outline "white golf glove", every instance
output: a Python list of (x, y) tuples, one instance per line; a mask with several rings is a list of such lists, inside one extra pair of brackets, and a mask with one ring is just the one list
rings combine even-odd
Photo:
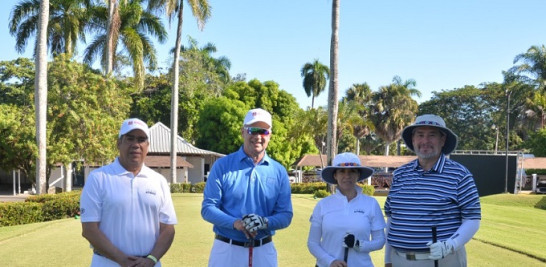
[(430, 254), (429, 259), (434, 260), (438, 260), (443, 258), (449, 254), (453, 252), (453, 247), (452, 241), (451, 243), (449, 239), (446, 241), (441, 241), (434, 243), (431, 242), (433, 241), (429, 241), (426, 245), (430, 248)]
[(258, 230), (266, 229), (268, 225), (268, 221), (266, 217), (262, 217), (258, 215), (254, 214), (248, 214), (244, 216), (243, 216), (242, 220), (247, 231), (251, 232), (255, 232)]

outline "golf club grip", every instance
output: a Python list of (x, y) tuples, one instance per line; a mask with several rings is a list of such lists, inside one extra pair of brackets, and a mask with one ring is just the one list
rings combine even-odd
[[(437, 241), (437, 228), (436, 226), (432, 226), (432, 235), (433, 243), (436, 243)], [(437, 267), (438, 267), (438, 260), (435, 260), (434, 262), (434, 266)]]
[(344, 260), (347, 264), (348, 257), (348, 254), (349, 248), (345, 247), (344, 254)]

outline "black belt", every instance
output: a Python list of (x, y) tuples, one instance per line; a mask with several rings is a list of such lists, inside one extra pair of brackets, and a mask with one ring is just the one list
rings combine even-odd
[(258, 240), (254, 240), (246, 242), (243, 242), (235, 240), (216, 234), (215, 239), (234, 245), (245, 247), (258, 247), (262, 245), (264, 245), (272, 241), (272, 237), (268, 236), (262, 239)]

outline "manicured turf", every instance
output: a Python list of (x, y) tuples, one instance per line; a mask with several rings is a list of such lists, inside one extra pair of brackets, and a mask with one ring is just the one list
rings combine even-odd
[[(466, 244), (469, 266), (546, 266), (546, 240), (544, 233), (546, 222), (546, 211), (534, 208), (533, 204), (541, 200), (542, 196), (508, 195), (496, 195), (482, 198), (483, 218), (480, 229), (473, 240)], [(81, 227), (78, 219), (66, 219), (58, 221), (10, 227), (0, 227), (0, 266), (89, 266), (92, 251), (86, 241), (81, 236)], [(162, 260), (164, 266), (206, 266), (213, 240), (212, 225), (202, 220), (200, 213), (202, 194), (174, 194), (173, 198), (179, 221), (174, 242), (171, 248)], [(291, 225), (286, 229), (278, 231), (274, 238), (278, 252), (279, 266), (314, 266), (314, 259), (307, 250), (306, 241), (309, 228), (309, 217), (317, 201), (309, 195), (293, 195), (294, 217)], [(375, 266), (383, 266), (383, 250), (371, 253)], [(386, 197), (376, 197), (382, 206)]]

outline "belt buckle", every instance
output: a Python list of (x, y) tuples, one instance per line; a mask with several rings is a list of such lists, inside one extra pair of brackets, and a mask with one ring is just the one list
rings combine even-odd
[(406, 259), (409, 260), (415, 261), (416, 259), (415, 253), (406, 253)]
[(247, 248), (252, 247), (254, 247), (253, 240), (252, 241), (246, 242), (244, 242), (243, 247)]

